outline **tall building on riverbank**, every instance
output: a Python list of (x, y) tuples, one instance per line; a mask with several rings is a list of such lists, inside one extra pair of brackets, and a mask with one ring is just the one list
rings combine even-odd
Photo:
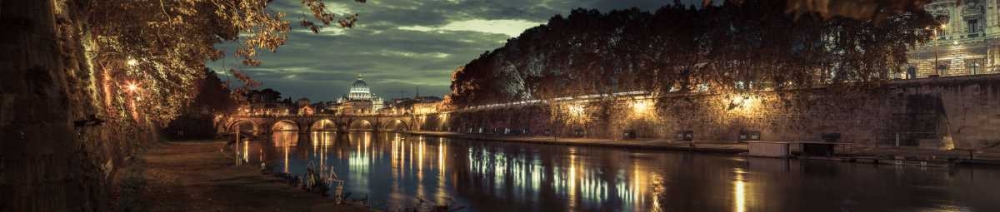
[(905, 74), (900, 78), (920, 78), (932, 76), (956, 76), (1000, 73), (1000, 18), (1000, 8), (997, 1), (983, 0), (935, 0), (925, 6), (926, 10), (944, 23), (936, 32), (937, 36), (927, 43), (912, 49), (909, 53), (909, 65)]
[(351, 86), (349, 92), (337, 100), (338, 106), (337, 110), (339, 114), (371, 114), (384, 107), (384, 102), (382, 98), (372, 93), (371, 92), (370, 88), (360, 75), (359, 75), (356, 81)]

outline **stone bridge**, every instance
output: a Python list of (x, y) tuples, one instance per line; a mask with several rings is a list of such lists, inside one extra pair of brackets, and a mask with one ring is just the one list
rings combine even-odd
[(413, 115), (310, 115), (306, 116), (292, 115), (285, 116), (234, 116), (223, 119), (216, 124), (218, 133), (232, 133), (238, 130), (246, 132), (250, 131), (254, 134), (269, 134), (276, 131), (295, 131), (301, 133), (306, 133), (316, 131), (334, 131), (338, 132), (357, 131), (382, 132), (403, 132), (412, 130), (416, 130), (420, 128), (414, 121), (420, 118)]

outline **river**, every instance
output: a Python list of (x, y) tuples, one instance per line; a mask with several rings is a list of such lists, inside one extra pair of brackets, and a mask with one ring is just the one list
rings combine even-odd
[(303, 134), (292, 132), (275, 132), (269, 140), (242, 142), (240, 163), (259, 164), (263, 161), (274, 171), (302, 175), (309, 165), (324, 172), (332, 171), (345, 182), (344, 189), (354, 199), (367, 197), (372, 207), (390, 212), (414, 207), (421, 201), (465, 207), (461, 211), (955, 211), (997, 211), (1000, 207), (1000, 168), (979, 166), (929, 167), (901, 165), (881, 165), (820, 161), (753, 158), (732, 155), (556, 145), (490, 142), (384, 133), (356, 132), (341, 134), (326, 132)]

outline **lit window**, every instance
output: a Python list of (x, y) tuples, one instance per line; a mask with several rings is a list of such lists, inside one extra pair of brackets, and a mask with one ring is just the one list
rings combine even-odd
[(969, 63), (968, 67), (970, 76), (971, 75), (976, 75), (980, 73), (980, 64), (977, 62), (972, 62), (974, 63)]

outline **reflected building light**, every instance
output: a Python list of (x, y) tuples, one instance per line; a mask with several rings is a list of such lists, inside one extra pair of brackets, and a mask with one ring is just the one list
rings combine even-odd
[(289, 173), (289, 155), (290, 149), (289, 151), (290, 146), (286, 145), (283, 145), (284, 157), (283, 166), (283, 172), (285, 173)]
[(632, 199), (637, 209), (644, 201), (644, 196), (645, 192), (642, 190), (647, 186), (643, 184), (649, 183), (647, 179), (645, 173), (641, 171), (637, 168), (639, 166), (634, 164), (633, 166), (632, 193), (633, 198)]
[(511, 174), (513, 178), (512, 182), (514, 186), (515, 193), (519, 192), (523, 192), (524, 188), (526, 184), (525, 184), (523, 176), (525, 173), (524, 167), (522, 163), (520, 163), (519, 157), (515, 157), (510, 165), (511, 167)]
[(570, 156), (570, 165), (569, 169), (567, 187), (568, 185), (569, 207), (571, 209), (576, 209), (576, 180), (577, 176), (576, 171), (575, 152), (575, 148), (571, 148), (569, 158)]
[(401, 145), (399, 140), (398, 139), (398, 135), (392, 142), (392, 150), (391, 157), (392, 155), (391, 164), (394, 175), (394, 179), (396, 179), (401, 171), (401, 167), (402, 167), (400, 163), (401, 159)]
[(631, 187), (629, 190), (631, 193), (631, 200), (633, 203), (633, 208), (641, 208), (645, 202), (645, 198), (647, 194), (646, 188), (650, 186), (651, 179), (649, 178), (649, 174), (642, 169), (641, 165), (637, 160), (633, 160), (632, 168)]
[(406, 142), (408, 143), (404, 145), (404, 152), (407, 154), (406, 159), (404, 163), (406, 166), (407, 170), (413, 170), (413, 156), (415, 153), (415, 148), (412, 146), (416, 143), (412, 142)]
[[(368, 188), (368, 176), (371, 166), (368, 153), (363, 151), (350, 152), (348, 161), (349, 165), (349, 172), (351, 176), (352, 184), (354, 188), (358, 189), (359, 192), (366, 191)], [(361, 144), (358, 144), (359, 149)]]
[(367, 150), (369, 148), (371, 141), (371, 132), (364, 132), (363, 140), (365, 149)]
[[(542, 180), (542, 167), (540, 164), (540, 160), (539, 162), (537, 158), (535, 158), (531, 165), (531, 182), (532, 190), (536, 192), (535, 194), (541, 193), (540, 192), (540, 187)], [(537, 194), (535, 197), (537, 201)]]
[(467, 152), (469, 168), (470, 169), (472, 173), (479, 173), (479, 168), (478, 163), (479, 161), (474, 158), (473, 153), (474, 151), (472, 147), (469, 147), (467, 151), (465, 152)]
[(244, 141), (243, 148), (243, 160), (245, 163), (249, 163), (249, 141)]
[(425, 143), (422, 138), (419, 142), (418, 147), (418, 159), (417, 163), (418, 169), (418, 177), (422, 177), (423, 175), (423, 169), (425, 150)]
[[(618, 197), (626, 203), (633, 203), (633, 208), (639, 208), (643, 205), (640, 203), (644, 202), (643, 195), (645, 194), (644, 189), (648, 183), (645, 172), (641, 171), (638, 161), (633, 160), (631, 175), (626, 178), (619, 177), (617, 180), (616, 187)], [(621, 172), (618, 174), (625, 174)]]
[(439, 140), (438, 149), (438, 166), (439, 174), (443, 176), (445, 172), (446, 166), (446, 159), (445, 159), (447, 154), (446, 149), (446, 147), (443, 141), (444, 140)]
[(580, 181), (580, 192), (582, 199), (589, 200), (585, 202), (590, 202), (599, 203), (604, 201), (607, 197), (607, 183), (599, 178), (598, 173), (595, 172), (595, 170), (587, 170), (581, 169), (582, 174)]
[(319, 153), (318, 150), (318, 148), (323, 138), (319, 136), (319, 134), (315, 132), (314, 131), (311, 135), (312, 139), (311, 138), (313, 150), (313, 157), (317, 157)]
[(236, 146), (234, 150), (235, 154), (237, 154), (237, 157), (234, 157), (234, 164), (239, 165), (241, 165), (241, 156), (238, 154), (241, 154), (241, 141), (234, 142)]
[(323, 132), (323, 134), (325, 141), (323, 145), (325, 149), (332, 145), (332, 143), (336, 141), (335, 136), (333, 133), (329, 132)]
[(734, 182), (734, 211), (738, 212), (742, 212), (746, 211), (746, 186), (744, 180), (744, 171), (740, 168), (736, 168), (735, 172), (736, 174), (736, 178)]
[(507, 159), (505, 154), (501, 151), (497, 151), (497, 152), (493, 154), (493, 158), (494, 170), (493, 170), (495, 186), (499, 190), (504, 188), (506, 183), (505, 179), (508, 168)]
[[(663, 190), (662, 185), (661, 187), (658, 183), (653, 187), (652, 196), (651, 194), (652, 204), (652, 209), (658, 211), (663, 207), (659, 197), (658, 196)], [(662, 178), (657, 174), (653, 172), (652, 177), (653, 182), (663, 182)]]
[(326, 149), (323, 143), (326, 143), (326, 137), (324, 136), (320, 136), (320, 140), (321, 141), (317, 142), (322, 144), (318, 146), (322, 146), (324, 147), (319, 149), (318, 158), (320, 166), (319, 167), (321, 173), (325, 170), (326, 166), (326, 162), (325, 164), (327, 154)]
[(445, 168), (447, 149), (444, 143), (443, 138), (439, 138), (438, 153), (438, 182), (437, 187), (438, 189), (436, 193), (437, 201), (438, 204), (449, 204), (446, 200), (448, 196), (446, 192), (447, 192), (445, 182), (446, 184)]
[(418, 177), (416, 182), (417, 186), (416, 196), (421, 197), (425, 197), (426, 195), (423, 181), (424, 177), (423, 167), (425, 143), (421, 138), (418, 145), (418, 159), (417, 163), (418, 169), (416, 176)]

